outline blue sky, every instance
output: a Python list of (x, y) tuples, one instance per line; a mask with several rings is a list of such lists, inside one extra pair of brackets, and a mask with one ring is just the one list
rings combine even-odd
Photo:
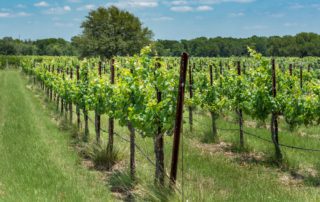
[(254, 35), (262, 36), (295, 34), (299, 32), (313, 32), (320, 33), (320, 0), (251, 0), (177, 0), (173, 1), (161, 0), (69, 0), (0, 0), (0, 37), (9, 36), (24, 39), (33, 39), (53, 37), (61, 37), (69, 40), (73, 36), (81, 33), (80, 25), (90, 10), (102, 6), (107, 7), (111, 5), (115, 5), (123, 9), (130, 11), (140, 18), (144, 25), (149, 27), (155, 34), (154, 39), (189, 39), (202, 36), (211, 37), (221, 36), (226, 37), (248, 37)]

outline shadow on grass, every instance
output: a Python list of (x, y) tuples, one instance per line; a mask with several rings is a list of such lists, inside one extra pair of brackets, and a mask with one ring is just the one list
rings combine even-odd
[(110, 186), (110, 190), (120, 199), (124, 201), (135, 201), (136, 197), (134, 193), (133, 194), (133, 190), (137, 182), (132, 180), (130, 175), (128, 171), (116, 171), (114, 172), (113, 172), (108, 180), (108, 185)]
[(159, 201), (163, 202), (176, 201), (178, 200), (173, 200), (178, 198), (174, 191), (168, 186), (164, 186), (152, 184), (140, 184), (142, 183), (139, 179), (131, 180), (130, 173), (127, 169), (126, 171), (116, 171), (112, 173), (108, 180), (108, 184), (112, 192), (120, 199), (124, 201)]
[(305, 185), (311, 187), (320, 187), (320, 181), (319, 166), (317, 166), (317, 169), (310, 169), (310, 168), (306, 170), (291, 169), (290, 171), (290, 175), (295, 179), (298, 180), (302, 180)]
[(308, 186), (316, 187), (320, 187), (320, 178), (319, 174), (318, 176), (314, 176), (308, 175), (310, 176), (306, 176), (304, 179), (304, 184)]
[(177, 198), (177, 196), (175, 192), (170, 188), (167, 186), (162, 186), (153, 184), (149, 184), (151, 185), (146, 186), (146, 194), (140, 199), (138, 200), (145, 201), (159, 201), (163, 202), (176, 201), (175, 198)]
[(219, 143), (219, 139), (217, 134), (217, 136), (213, 136), (213, 134), (211, 130), (206, 129), (201, 135), (202, 135), (202, 138), (200, 140), (201, 143), (207, 143), (205, 144), (214, 143)]

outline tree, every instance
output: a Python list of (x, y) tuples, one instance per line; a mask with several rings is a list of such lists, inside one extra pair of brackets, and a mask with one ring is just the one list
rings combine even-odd
[(16, 55), (17, 52), (15, 42), (14, 44), (14, 40), (10, 37), (4, 37), (0, 42), (0, 55)]
[(110, 58), (115, 55), (120, 56), (132, 55), (138, 53), (143, 47), (151, 42), (152, 32), (147, 28), (143, 27), (139, 19), (132, 14), (126, 11), (120, 10), (114, 6), (108, 7), (108, 9), (101, 7), (96, 10), (91, 11), (81, 26), (83, 30), (82, 34), (73, 38), (72, 41), (73, 45), (79, 49), (81, 56), (100, 56)]

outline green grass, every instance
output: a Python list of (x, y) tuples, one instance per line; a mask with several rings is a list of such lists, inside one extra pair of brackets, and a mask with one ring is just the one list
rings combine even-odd
[(49, 116), (48, 112), (42, 109), (42, 105), (32, 92), (26, 89), (26, 80), (23, 79), (18, 71), (0, 71), (0, 201), (108, 201), (112, 201), (110, 192), (105, 184), (101, 179), (99, 173), (87, 170), (80, 165), (80, 160), (74, 151), (70, 146), (70, 135), (58, 129)]
[[(220, 141), (232, 143), (234, 145), (225, 151), (218, 151), (212, 150), (217, 145), (201, 143), (211, 134), (210, 119), (207, 113), (196, 111), (194, 115), (194, 131), (189, 133), (189, 124), (184, 124), (183, 145), (180, 155), (178, 178), (178, 189), (184, 193), (183, 201), (310, 201), (320, 201), (319, 172), (320, 154), (282, 148), (284, 153), (286, 166), (280, 169), (271, 163), (269, 157), (273, 156), (274, 150), (273, 145), (246, 135), (246, 148), (244, 152), (238, 152), (237, 145), (239, 140), (237, 131), (226, 131), (218, 130)], [(39, 170), (35, 173), (24, 172), (22, 177), (20, 172), (14, 172), (6, 181), (1, 178), (0, 195), (6, 199), (19, 200), (19, 194), (28, 199), (59, 200), (57, 193), (62, 192), (71, 196), (65, 195), (64, 201), (80, 200), (93, 201), (100, 199), (110, 200), (102, 179), (97, 179), (99, 175), (93, 171), (87, 171), (76, 164), (79, 160), (72, 148), (68, 147), (72, 131), (61, 132), (51, 120), (52, 113), (55, 108), (54, 103), (44, 103), (50, 109), (44, 109), (42, 105), (44, 96), (38, 87), (33, 90), (39, 98), (35, 98), (33, 94), (25, 90), (25, 80), (16, 72), (0, 72), (0, 96), (0, 102), (10, 106), (0, 108), (0, 122), (21, 118), (19, 128), (26, 128), (28, 136), (22, 135), (23, 131), (13, 131), (6, 138), (11, 139), (11, 143), (1, 140), (0, 152), (5, 154), (9, 147), (31, 149), (32, 157), (26, 155), (28, 159), (37, 157), (36, 165), (30, 166), (32, 168), (45, 164), (45, 174), (39, 175)], [(182, 201), (182, 196), (180, 192), (172, 193), (167, 189), (160, 189), (153, 185), (154, 167), (137, 149), (136, 154), (137, 182), (133, 183), (128, 175), (129, 155), (129, 143), (115, 136), (115, 145), (123, 159), (107, 181), (107, 187), (113, 191), (121, 191), (126, 195), (118, 198), (124, 200), (129, 200), (133, 198), (137, 201)], [(320, 128), (315, 127), (306, 128), (302, 127), (293, 132), (290, 131), (283, 121), (280, 121), (280, 143), (311, 148), (320, 148), (319, 136)], [(9, 166), (5, 166), (9, 162), (17, 168), (25, 159), (15, 160), (22, 154), (19, 151), (17, 156), (8, 153), (0, 158), (1, 172), (12, 172)], [(143, 138), (137, 134), (136, 142), (154, 162), (153, 143), (152, 138)], [(318, 172), (317, 176), (309, 176), (305, 174), (303, 180), (296, 184), (285, 180), (293, 174), (305, 169), (311, 169)], [(169, 174), (172, 144), (172, 137), (165, 136), (165, 162), (166, 170)], [(255, 127), (250, 124), (245, 130), (270, 140), (270, 133), (268, 129)], [(36, 183), (49, 180), (49, 175), (53, 188), (37, 193), (42, 193), (41, 198), (34, 194), (34, 190), (47, 188), (43, 186), (38, 187)], [(218, 120), (218, 128), (238, 128), (236, 124), (231, 123), (220, 116)], [(241, 159), (249, 153), (262, 154), (264, 160), (248, 161)], [(129, 133), (126, 127), (121, 127), (116, 123), (115, 132), (129, 140)], [(89, 147), (95, 141), (93, 124), (90, 122), (90, 130)], [(107, 129), (107, 117), (102, 115), (102, 128)], [(25, 106), (14, 114), (10, 108), (20, 108), (21, 104)], [(106, 144), (108, 134), (102, 133), (102, 141)], [(231, 121), (235, 121), (234, 113), (230, 112), (228, 116)], [(18, 190), (14, 186), (21, 187), (19, 192), (7, 192), (11, 189)], [(21, 179), (27, 178), (31, 179), (25, 183), (19, 183)], [(17, 130), (18, 127), (6, 127), (6, 130)], [(254, 122), (249, 117), (245, 116), (247, 123)], [(94, 113), (90, 111), (90, 116), (93, 121)], [(20, 97), (18, 101), (14, 101), (15, 96)], [(34, 160), (28, 160), (25, 164), (34, 162)], [(0, 124), (0, 132), (5, 128)], [(1, 138), (7, 133), (1, 132)], [(23, 144), (32, 144), (31, 148)], [(17, 146), (18, 142), (24, 146)], [(182, 153), (183, 155), (183, 169), (182, 164)], [(31, 178), (37, 173), (37, 177)], [(17, 185), (12, 185), (14, 181)]]
[[(316, 177), (305, 176), (304, 180), (296, 185), (291, 183), (291, 181), (286, 182), (286, 176), (291, 176), (291, 172), (304, 168), (313, 168), (319, 172), (318, 162), (320, 162), (319, 153), (308, 153), (287, 149), (283, 149), (285, 156), (285, 160), (287, 167), (281, 169), (277, 167), (268, 158), (273, 156), (274, 150), (273, 145), (250, 137), (246, 137), (246, 152), (262, 153), (266, 156), (266, 160), (262, 162), (244, 162), (237, 158), (229, 158), (222, 152), (211, 152), (201, 148), (201, 142), (206, 135), (211, 135), (210, 118), (206, 113), (200, 112), (195, 112), (195, 119), (194, 132), (189, 132), (189, 126), (186, 122), (184, 125), (183, 153), (184, 159), (183, 186), (182, 183), (182, 163), (180, 155), (178, 184), (178, 188), (184, 192), (184, 200), (193, 201), (320, 201), (320, 188), (316, 186), (320, 179)], [(139, 180), (137, 187), (141, 190), (136, 197), (138, 201), (146, 200), (177, 201), (182, 199), (181, 192), (174, 195), (169, 195), (167, 190), (160, 191), (153, 186), (154, 167), (149, 163), (141, 153), (137, 150), (137, 173)], [(282, 130), (281, 134), (281, 141), (287, 144), (297, 145), (307, 147), (320, 148), (320, 143), (308, 137), (302, 137), (288, 131), (284, 135)], [(154, 160), (153, 147), (153, 142), (151, 138), (143, 138), (138, 135), (136, 140), (138, 145), (147, 153), (150, 158)], [(232, 143), (236, 148), (238, 143), (238, 133), (235, 131), (232, 132), (219, 130), (220, 141), (224, 141)], [(172, 137), (165, 137), (165, 163), (168, 173), (170, 168), (170, 163), (172, 144)], [(127, 158), (125, 164), (128, 168), (129, 143), (125, 142), (117, 137), (115, 143)], [(270, 132), (266, 129), (246, 128), (246, 130), (266, 138), (270, 139)], [(218, 121), (218, 127), (223, 128), (237, 128), (236, 124), (231, 124), (220, 118)], [(123, 136), (129, 138), (127, 128), (116, 126), (116, 131)], [(102, 127), (107, 129), (107, 117), (103, 117)], [(91, 141), (94, 141), (93, 124), (90, 124), (91, 137)], [(320, 130), (314, 129), (314, 136)], [(211, 145), (202, 144), (210, 149)], [(103, 136), (106, 142), (107, 134)], [(303, 130), (306, 128), (302, 128), (298, 130)]]

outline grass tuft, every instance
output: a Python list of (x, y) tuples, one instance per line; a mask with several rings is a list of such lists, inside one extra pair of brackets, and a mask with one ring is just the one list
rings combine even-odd
[(91, 153), (91, 157), (93, 161), (95, 168), (99, 170), (110, 170), (120, 159), (120, 155), (119, 151), (115, 148), (110, 152), (110, 150), (104, 145), (97, 145), (93, 146), (93, 152)]

